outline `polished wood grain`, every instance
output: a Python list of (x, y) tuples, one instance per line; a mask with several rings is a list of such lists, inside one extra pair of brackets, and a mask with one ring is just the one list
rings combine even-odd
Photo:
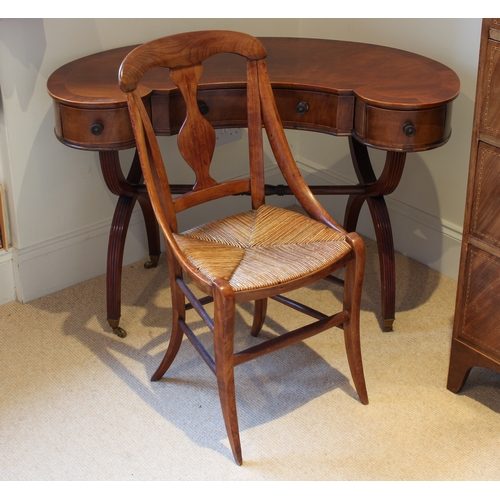
[[(260, 39), (267, 51), (266, 63), (278, 111), (284, 127), (350, 137), (352, 155), (359, 184), (351, 186), (310, 186), (317, 195), (343, 195), (349, 197), (344, 221), (351, 229), (355, 229), (360, 209), (366, 200), (376, 230), (382, 277), (381, 291), (383, 327), (391, 331), (395, 316), (395, 266), (391, 224), (384, 197), (395, 189), (402, 174), (406, 154), (440, 147), (449, 140), (453, 102), (459, 91), (459, 81), (456, 73), (442, 64), (426, 57), (393, 48), (361, 43), (317, 39), (264, 37)], [(125, 56), (136, 47), (128, 46), (94, 54), (66, 64), (53, 73), (48, 81), (48, 90), (54, 101), (55, 133), (59, 140), (70, 147), (100, 151), (102, 169), (121, 169), (117, 151), (136, 146), (124, 96), (118, 85), (118, 69)], [(246, 127), (245, 65), (233, 54), (218, 54), (206, 61), (197, 96), (198, 105), (205, 118), (216, 128)], [(181, 94), (164, 68), (155, 68), (145, 73), (139, 89), (157, 135), (177, 135), (184, 120), (185, 107)], [(113, 224), (114, 230), (108, 253), (108, 274), (115, 277), (108, 280), (108, 319), (116, 332), (120, 317), (119, 284), (121, 278), (122, 252), (115, 240), (124, 241), (129, 210), (117, 207)], [(119, 198), (118, 206), (135, 203), (120, 199), (138, 196), (148, 226), (155, 226), (148, 214), (151, 210), (143, 196), (144, 190), (140, 180), (107, 184)], [(389, 152), (380, 179), (376, 177), (368, 153), (369, 146)], [(286, 186), (265, 186), (265, 194), (290, 195), (291, 189)], [(149, 236), (151, 265), (157, 261), (156, 231)], [(174, 192), (184, 193), (189, 187), (176, 185), (171, 187)], [(104, 175), (107, 182), (121, 174), (109, 173)]]
[[(224, 31), (204, 31), (165, 37), (140, 46), (125, 58), (120, 68), (120, 86), (125, 91), (140, 163), (156, 218), (165, 237), (171, 278), (173, 317), (172, 333), (164, 358), (151, 378), (155, 381), (161, 379), (174, 360), (184, 333), (216, 376), (223, 417), (233, 456), (237, 464), (243, 464), (237, 412), (234, 367), (284, 348), (334, 327), (343, 328), (346, 351), (353, 381), (361, 402), (367, 405), (368, 399), (362, 363), (360, 337), (360, 309), (365, 257), (363, 240), (354, 232), (347, 233), (326, 211), (315, 197), (302, 176), (291, 153), (275, 102), (265, 63), (266, 50), (258, 40), (246, 34)], [(246, 63), (246, 102), (248, 131), (249, 179), (217, 182), (209, 173), (215, 145), (215, 132), (198, 107), (197, 94), (204, 60), (222, 51), (237, 53)], [(310, 307), (277, 296), (321, 280), (345, 267), (342, 307), (333, 314), (314, 313), (315, 321), (254, 345), (239, 352), (234, 352), (236, 304), (248, 301), (257, 303), (250, 335), (257, 337), (264, 323), (267, 298), (278, 298), (281, 303), (312, 316)], [(157, 140), (157, 134), (139, 89), (142, 76), (155, 66), (170, 67), (171, 79), (179, 89), (185, 103), (186, 113), (177, 141), (179, 151), (194, 174), (193, 185), (177, 199), (173, 198), (168, 176), (168, 158), (164, 162)], [(249, 193), (251, 212), (220, 221), (212, 221), (203, 228), (203, 236), (197, 240), (191, 232), (178, 234), (177, 214), (191, 207), (224, 197)], [(270, 209), (265, 203), (263, 127), (276, 161), (289, 187), (309, 217), (281, 209), (263, 217), (267, 222), (249, 228), (249, 221)], [(213, 334), (213, 357), (185, 320), (186, 299)], [(312, 259), (310, 252), (298, 262), (289, 258), (299, 249), (313, 243), (325, 244), (320, 263), (309, 268), (304, 261)], [(195, 286), (213, 300), (213, 319), (187, 283)], [(293, 230), (289, 223), (276, 226), (275, 219), (284, 216), (301, 228), (298, 240), (290, 240)], [(224, 267), (236, 252), (237, 270), (244, 275), (244, 286), (236, 279), (233, 267)], [(182, 243), (183, 238), (196, 242), (196, 259)], [(252, 241), (248, 248), (236, 235), (250, 233)], [(209, 235), (211, 230), (217, 233), (216, 256)], [(254, 252), (263, 239), (268, 247), (266, 253)], [(276, 270), (278, 260), (287, 264)], [(262, 269), (266, 270), (266, 278), (259, 278)], [(229, 225), (235, 232), (227, 232)]]
[(500, 310), (498, 306), (498, 295), (500, 291), (500, 219), (498, 215), (498, 202), (500, 195), (500, 99), (497, 92), (500, 87), (500, 42), (498, 37), (500, 21), (495, 19), (483, 19), (476, 96), (465, 218), (454, 324), (447, 386), (450, 391), (457, 392), (463, 387), (471, 370), (476, 365), (500, 371)]

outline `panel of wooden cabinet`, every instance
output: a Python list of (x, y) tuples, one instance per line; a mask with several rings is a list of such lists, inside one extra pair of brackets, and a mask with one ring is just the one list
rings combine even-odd
[(471, 218), (470, 233), (476, 237), (482, 239), (492, 244), (500, 247), (500, 218), (495, 208), (500, 200), (500, 149), (488, 145), (480, 142), (477, 156), (475, 177), (474, 182), (474, 193), (473, 204), (471, 208)]
[(485, 67), (484, 75), (481, 82), (477, 82), (482, 88), (479, 102), (481, 113), (479, 123), (478, 123), (480, 132), (484, 132), (500, 139), (500, 42), (494, 40), (488, 39), (486, 46), (484, 57), (485, 59), (484, 63)]
[(500, 371), (500, 162), (500, 19), (484, 19), (482, 25), (473, 131), (461, 258), (447, 388), (456, 393), (463, 387), (472, 367), (480, 366)]
[(500, 290), (500, 258), (480, 249), (470, 246), (467, 256), (465, 271), (466, 280), (465, 287), (464, 308), (457, 312), (457, 327), (456, 331), (457, 339), (491, 356), (500, 357), (500, 337), (498, 333), (500, 322), (500, 310), (498, 306), (498, 290)]

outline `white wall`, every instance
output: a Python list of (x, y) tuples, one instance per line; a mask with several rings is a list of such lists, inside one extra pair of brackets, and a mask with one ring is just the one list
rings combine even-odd
[[(447, 145), (435, 151), (409, 155), (406, 170), (400, 186), (388, 201), (393, 222), (396, 248), (448, 275), (456, 277), (467, 173), (479, 38), (480, 20), (458, 19), (415, 20), (355, 19), (300, 20), (290, 19), (0, 19), (0, 182), (5, 186), (9, 209), (13, 249), (0, 252), (0, 304), (12, 300), (29, 301), (105, 272), (107, 237), (116, 197), (108, 192), (103, 182), (96, 153), (74, 150), (59, 143), (54, 136), (52, 102), (46, 91), (46, 82), (51, 73), (63, 64), (81, 56), (178, 32), (202, 29), (236, 29), (260, 36), (302, 36), (345, 39), (396, 46), (435, 58), (454, 69), (462, 80), (462, 92), (454, 106), (453, 137)], [(294, 132), (290, 136), (294, 152), (311, 182), (325, 181), (338, 183), (354, 180), (345, 139), (303, 132)], [(126, 247), (125, 263), (136, 261), (147, 257), (141, 213), (137, 211), (133, 217)], [(224, 163), (244, 145), (234, 143), (218, 149), (218, 154)], [(322, 198), (337, 219), (341, 219), (342, 201)], [(370, 235), (370, 225), (363, 219), (359, 231)], [(130, 155), (124, 153), (124, 164), (128, 164)], [(380, 154), (373, 157), (378, 163)]]
[[(297, 35), (299, 21), (246, 20), (114, 19), (0, 19), (0, 78), (2, 97), (0, 112), (1, 165), (0, 182), (5, 184), (9, 207), (13, 249), (7, 253), (0, 251), (0, 304), (13, 300), (28, 301), (90, 278), (105, 272), (107, 239), (116, 197), (108, 192), (102, 180), (97, 153), (74, 150), (59, 143), (53, 134), (54, 122), (52, 102), (46, 90), (46, 82), (51, 73), (62, 65), (76, 58), (111, 48), (142, 42), (172, 33), (201, 29), (232, 29), (251, 32), (257, 35)], [(139, 209), (133, 215), (126, 245), (125, 264), (147, 257), (141, 213)], [(128, 165), (131, 156), (124, 153), (124, 165)], [(230, 144), (224, 151), (231, 152)]]

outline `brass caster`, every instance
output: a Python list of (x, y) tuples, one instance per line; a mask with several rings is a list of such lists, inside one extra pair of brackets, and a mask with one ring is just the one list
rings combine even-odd
[(393, 327), (394, 319), (384, 319), (383, 321), (384, 325), (384, 329), (386, 332), (390, 332), (393, 331)]
[(120, 338), (125, 338), (127, 334), (125, 330), (124, 329), (120, 327), (115, 327), (117, 328), (113, 328), (113, 333), (119, 337)]
[(112, 329), (114, 334), (116, 335), (120, 338), (125, 338), (127, 334), (126, 335), (126, 331), (122, 328), (118, 326), (119, 320), (108, 320), (108, 322)]
[(148, 269), (157, 267), (158, 259), (159, 261), (159, 256), (150, 256), (150, 260), (144, 263), (144, 268)]

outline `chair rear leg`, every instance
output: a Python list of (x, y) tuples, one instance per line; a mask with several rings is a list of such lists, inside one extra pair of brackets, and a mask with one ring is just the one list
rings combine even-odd
[(228, 283), (216, 283), (214, 290), (214, 342), (216, 375), (221, 406), (226, 429), (234, 459), (238, 465), (242, 465), (242, 456), (237, 415), (234, 376), (234, 336), (235, 314), (235, 304), (233, 292)]
[(251, 336), (257, 337), (263, 326), (266, 317), (268, 300), (269, 299), (265, 298), (261, 299), (255, 301), (253, 322), (251, 330)]
[(172, 363), (176, 356), (180, 348), (183, 337), (183, 332), (179, 324), (179, 320), (185, 320), (185, 298), (184, 294), (178, 285), (176, 280), (178, 277), (182, 278), (182, 270), (177, 262), (173, 258), (167, 246), (167, 254), (169, 261), (170, 282), (172, 301), (172, 330), (167, 350), (165, 356), (157, 369), (151, 378), (151, 382), (161, 379)]
[(354, 258), (347, 264), (344, 282), (344, 310), (349, 311), (349, 320), (344, 323), (344, 337), (348, 361), (355, 388), (362, 403), (368, 405), (368, 398), (363, 368), (360, 341), (360, 308), (365, 259), (365, 250), (364, 243), (357, 234), (352, 240), (354, 252)]
[(165, 355), (162, 361), (157, 369), (151, 378), (151, 381), (157, 381), (161, 379), (172, 363), (176, 356), (180, 348), (182, 342), (183, 336), (183, 332), (180, 326), (179, 327), (178, 319), (174, 319), (172, 327), (172, 331), (168, 347)]

